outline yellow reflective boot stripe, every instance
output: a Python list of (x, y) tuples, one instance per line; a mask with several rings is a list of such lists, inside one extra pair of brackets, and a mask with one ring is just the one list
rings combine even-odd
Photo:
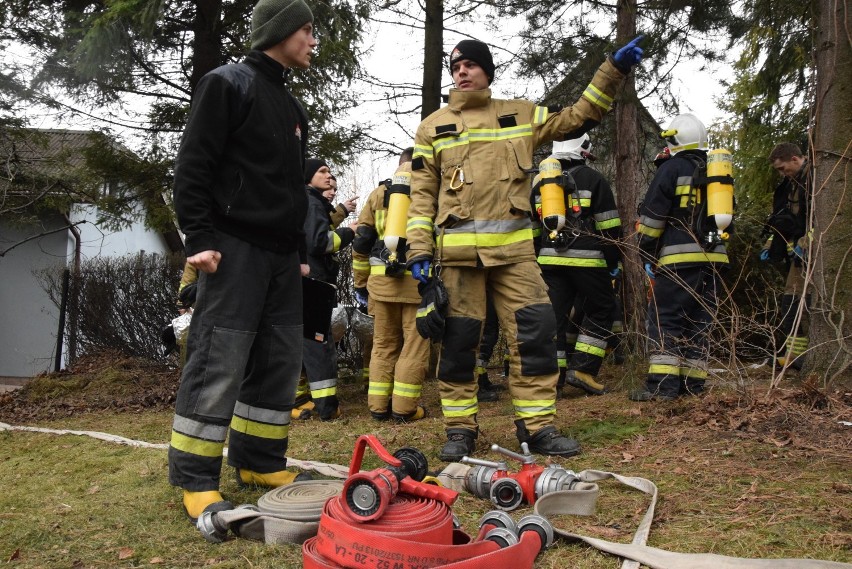
[(555, 399), (551, 400), (527, 400), (513, 399), (513, 404), (516, 416), (523, 418), (555, 414)]
[(365, 272), (370, 271), (370, 265), (368, 261), (357, 260), (353, 259), (352, 266), (354, 271), (358, 271)]
[(680, 367), (676, 365), (652, 364), (649, 367), (648, 372), (649, 374), (664, 375), (680, 375)]
[(391, 394), (393, 383), (389, 382), (379, 382), (369, 381), (368, 394), (369, 395), (387, 396)]
[(457, 417), (470, 416), (478, 413), (478, 402), (476, 398), (472, 399), (458, 400), (441, 399), (442, 410), (444, 417)]
[(688, 378), (694, 378), (703, 379), (707, 378), (708, 374), (706, 370), (695, 368), (680, 368), (680, 376)]
[[(289, 425), (278, 425), (256, 422), (234, 415), (230, 425), (233, 430), (244, 434), (261, 438), (272, 439), (285, 439), (288, 435)], [(313, 393), (314, 397), (317, 394)]]
[(332, 396), (337, 394), (337, 390), (336, 386), (320, 389), (311, 389), (311, 393), (313, 398), (319, 398)]
[(393, 386), (393, 395), (411, 398), (419, 398), (422, 391), (422, 386), (420, 385), (403, 383), (396, 379)]
[(180, 451), (200, 456), (211, 457), (221, 457), (224, 446), (224, 441), (220, 442), (208, 441), (187, 436), (173, 430), (171, 436), (170, 446)]
[(578, 341), (575, 345), (575, 351), (587, 353), (601, 358), (605, 357), (606, 353), (605, 349), (603, 349)]
[(592, 84), (589, 84), (582, 95), (591, 102), (607, 111), (610, 110), (613, 100), (612, 98), (604, 93)]
[(443, 246), (448, 247), (472, 246), (485, 247), (495, 247), (508, 245), (533, 239), (532, 229), (528, 228), (506, 233), (461, 233), (445, 234), (443, 238)]

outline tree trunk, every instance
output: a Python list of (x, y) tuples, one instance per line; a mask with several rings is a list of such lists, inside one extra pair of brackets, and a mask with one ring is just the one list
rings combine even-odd
[(444, 24), (443, 0), (425, 0), (424, 39), (424, 64), (422, 92), (421, 120), (440, 108), (441, 102), (441, 80), (443, 69), (443, 22)]
[(221, 22), (222, 0), (197, 0), (195, 15), (192, 24), (193, 37), (192, 72), (190, 79), (190, 89), (192, 94), (200, 80), (205, 74), (223, 64), (221, 53)]
[(846, 383), (852, 378), (852, 284), (852, 223), (849, 218), (852, 213), (852, 196), (847, 196), (852, 122), (852, 54), (848, 32), (852, 25), (848, 7), (842, 2), (817, 0), (815, 53), (817, 74), (814, 123), (810, 156), (814, 167), (814, 190), (812, 214), (814, 226), (810, 271), (813, 271), (814, 291), (812, 295), (810, 350), (806, 370), (819, 373), (826, 386), (839, 379)]
[[(634, 225), (638, 204), (643, 190), (640, 186), (640, 175), (641, 167), (639, 121), (638, 116), (634, 75), (630, 74), (626, 80), (624, 87), (616, 101), (615, 116), (616, 120), (615, 139), (615, 186), (617, 193), (619, 212), (626, 238), (624, 248), (624, 273), (622, 277), (622, 297), (624, 308), (626, 339), (629, 343), (628, 348), (637, 354), (645, 342), (640, 340), (645, 337), (644, 315), (646, 310), (645, 277), (635, 243)], [(636, 36), (637, 0), (619, 0), (617, 6), (617, 29), (616, 44), (622, 46)]]

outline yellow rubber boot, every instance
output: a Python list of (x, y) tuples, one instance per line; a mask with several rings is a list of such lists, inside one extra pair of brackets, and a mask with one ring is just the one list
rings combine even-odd
[(296, 481), (309, 480), (313, 479), (309, 473), (297, 473), (284, 470), (270, 473), (257, 473), (249, 470), (236, 468), (237, 477), (237, 481), (240, 486), (246, 486), (250, 485), (274, 488), (290, 484)]
[(219, 491), (202, 491), (196, 492), (185, 490), (183, 492), (183, 504), (187, 514), (194, 523), (205, 510), (215, 505), (214, 511), (219, 511), (233, 508), (231, 504), (225, 500)]
[(597, 382), (591, 374), (575, 370), (568, 370), (566, 374), (566, 383), (574, 387), (581, 389), (590, 394), (597, 395), (601, 395), (605, 393), (605, 386)]
[(291, 418), (294, 420), (309, 420), (315, 408), (314, 402), (312, 400), (293, 408), (291, 412)]
[(416, 410), (410, 414), (404, 415), (393, 412), (392, 416), (396, 422), (407, 423), (415, 421), (422, 419), (428, 415), (425, 408), (421, 406), (417, 406)]

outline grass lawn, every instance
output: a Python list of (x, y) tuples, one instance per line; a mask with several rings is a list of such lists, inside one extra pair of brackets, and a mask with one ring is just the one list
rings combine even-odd
[[(579, 457), (554, 461), (576, 471), (595, 469), (648, 478), (657, 484), (661, 493), (648, 545), (675, 551), (769, 558), (803, 557), (852, 562), (852, 429), (842, 421), (852, 421), (852, 394), (847, 390), (818, 393), (794, 379), (768, 395), (763, 385), (770, 372), (757, 370), (748, 390), (734, 390), (734, 381), (717, 380), (709, 395), (666, 404), (628, 402), (625, 391), (641, 376), (640, 365), (622, 367), (606, 366), (603, 378), (613, 391), (601, 397), (587, 397), (569, 387), (558, 403), (557, 425), (582, 443), (584, 451)], [(178, 490), (168, 485), (166, 450), (128, 447), (81, 436), (4, 431), (0, 439), (0, 563), (14, 568), (188, 567), (301, 568), (301, 552), (298, 546), (272, 546), (240, 539), (213, 546), (202, 539), (183, 514)], [(156, 390), (145, 382), (144, 373), (127, 369), (98, 384), (99, 372), (35, 380), (53, 383), (52, 388), (31, 386), (0, 399), (0, 422), (62, 429), (94, 430), (155, 443), (168, 443), (172, 415), (167, 397), (150, 395)], [(391, 452), (405, 445), (423, 450), (433, 471), (443, 467), (437, 456), (445, 438), (434, 379), (424, 387), (424, 401), (432, 416), (413, 424), (376, 423), (369, 418), (363, 386), (345, 381), (340, 388), (344, 416), (334, 423), (311, 421), (294, 423), (289, 434), (291, 457), (348, 465), (357, 435), (375, 433)], [(597, 514), (587, 518), (559, 517), (555, 524), (563, 530), (628, 543), (648, 504), (645, 496), (612, 482), (602, 482)], [(496, 460), (488, 448), (492, 442), (517, 451), (510, 397), (504, 392), (500, 402), (481, 405), (477, 458)], [(582, 545), (559, 542), (537, 559), (536, 567), (584, 569), (617, 568), (620, 561)], [(475, 533), (480, 515), (491, 509), (489, 503), (464, 493), (453, 508), (468, 533)], [(224, 467), (222, 493), (234, 503), (256, 502), (263, 490), (238, 490), (231, 469)], [(365, 468), (380, 464), (368, 449)], [(114, 384), (119, 393), (110, 405), (110, 385)], [(528, 508), (511, 513), (515, 519), (532, 510)]]

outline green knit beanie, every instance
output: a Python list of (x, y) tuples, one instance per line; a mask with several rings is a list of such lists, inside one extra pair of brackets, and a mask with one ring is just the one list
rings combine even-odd
[(301, 28), (305, 24), (313, 21), (313, 15), (307, 4), (302, 0), (260, 0), (254, 7), (252, 15), (252, 37), (251, 49), (262, 51), (279, 43)]

